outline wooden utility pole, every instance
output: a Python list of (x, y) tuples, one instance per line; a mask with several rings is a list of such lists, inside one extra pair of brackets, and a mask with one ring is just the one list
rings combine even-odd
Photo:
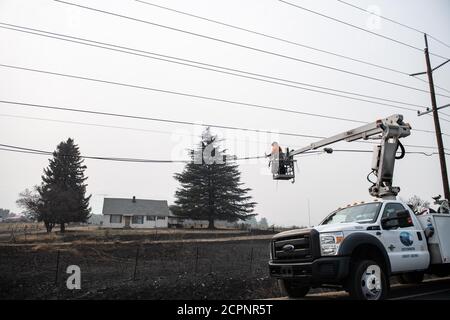
[(425, 44), (425, 48), (424, 50), (427, 68), (427, 71), (414, 74), (410, 76), (415, 76), (423, 74), (427, 74), (429, 82), (431, 100), (432, 106), (432, 110), (428, 110), (418, 114), (421, 115), (431, 112), (433, 113), (434, 122), (439, 156), (441, 169), (442, 180), (443, 184), (444, 198), (450, 201), (450, 193), (448, 176), (446, 164), (445, 152), (443, 142), (441, 129), (440, 125), (438, 109), (441, 109), (442, 107), (438, 108), (437, 106), (434, 83), (433, 78), (433, 71), (442, 66), (450, 61), (448, 60), (434, 68), (432, 68), (429, 55), (427, 35), (424, 33)]
[(427, 35), (424, 33), (425, 43), (425, 54), (427, 66), (427, 73), (429, 81), (430, 90), (432, 105), (433, 115), (435, 127), (438, 149), (440, 161), (442, 178), (444, 191), (444, 195), (445, 199), (450, 200), (450, 194), (449, 183), (446, 164), (445, 153), (443, 143), (442, 135), (437, 107), (434, 85), (433, 78), (433, 69), (432, 69), (429, 55)]

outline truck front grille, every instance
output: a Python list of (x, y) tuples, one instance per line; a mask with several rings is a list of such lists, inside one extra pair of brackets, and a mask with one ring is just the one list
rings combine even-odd
[(273, 242), (273, 256), (277, 262), (310, 261), (313, 259), (310, 237), (309, 232), (304, 234), (300, 234), (283, 238), (275, 239)]

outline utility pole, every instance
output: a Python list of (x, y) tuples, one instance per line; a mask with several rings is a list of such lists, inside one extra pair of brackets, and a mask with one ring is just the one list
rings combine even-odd
[(424, 74), (428, 75), (432, 107), (432, 110), (428, 110), (428, 112), (419, 113), (418, 116), (432, 111), (433, 115), (438, 148), (441, 170), (444, 194), (444, 198), (450, 201), (450, 193), (448, 176), (447, 171), (445, 153), (443, 144), (442, 135), (439, 118), (438, 110), (446, 106), (441, 107), (437, 107), (433, 77), (433, 71), (442, 66), (450, 61), (448, 60), (434, 68), (432, 68), (429, 55), (427, 35), (424, 33), (425, 44), (425, 48), (424, 50), (427, 68), (427, 71), (414, 74), (410, 74), (413, 76)]

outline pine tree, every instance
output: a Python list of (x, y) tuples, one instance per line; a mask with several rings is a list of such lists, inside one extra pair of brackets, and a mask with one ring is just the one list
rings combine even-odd
[(269, 226), (268, 223), (267, 219), (263, 217), (264, 218), (261, 218), (258, 224), (258, 228), (264, 230), (268, 229)]
[(74, 144), (74, 140), (70, 138), (65, 142), (62, 142), (58, 145), (48, 166), (44, 171), (42, 178), (42, 184), (38, 188), (41, 204), (39, 210), (43, 217), (45, 217), (44, 222), (52, 227), (55, 224), (60, 224), (61, 232), (65, 232), (65, 224), (72, 222), (86, 222), (90, 215), (91, 210), (89, 206), (89, 201), (91, 196), (85, 197), (87, 184), (85, 182), (87, 178), (83, 175), (86, 167), (83, 163), (85, 161), (81, 158), (78, 146)]
[(214, 220), (226, 220), (230, 222), (247, 219), (255, 215), (251, 213), (256, 203), (251, 201), (251, 197), (246, 194), (252, 189), (242, 187), (243, 183), (240, 182), (240, 174), (238, 166), (235, 162), (228, 160), (232, 157), (226, 155), (225, 150), (220, 149), (216, 136), (211, 135), (209, 128), (202, 134), (202, 138), (196, 150), (190, 150), (191, 162), (187, 164), (182, 173), (175, 174), (175, 179), (182, 185), (175, 193), (176, 201), (175, 199), (176, 208), (173, 210), (180, 216), (195, 219), (208, 220), (209, 224), (207, 228), (214, 229)]

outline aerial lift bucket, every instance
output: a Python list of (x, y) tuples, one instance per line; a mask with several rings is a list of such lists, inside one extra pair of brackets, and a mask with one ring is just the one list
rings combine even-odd
[(274, 155), (271, 161), (271, 165), (273, 177), (274, 180), (288, 180), (295, 179), (294, 162), (293, 158), (289, 156), (289, 149), (287, 149), (287, 154), (281, 153)]

